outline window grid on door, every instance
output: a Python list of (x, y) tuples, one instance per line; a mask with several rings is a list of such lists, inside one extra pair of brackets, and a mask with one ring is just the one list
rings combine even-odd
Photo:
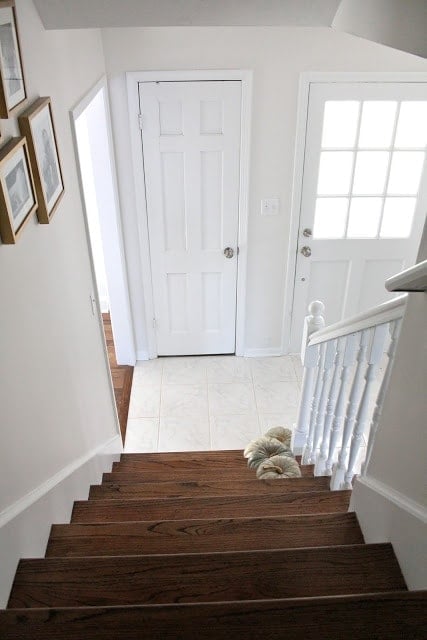
[(325, 102), (319, 163), (313, 234), (317, 238), (355, 238), (378, 239), (406, 237), (410, 235), (426, 153), (427, 135), (427, 101), (369, 101), (342, 100)]

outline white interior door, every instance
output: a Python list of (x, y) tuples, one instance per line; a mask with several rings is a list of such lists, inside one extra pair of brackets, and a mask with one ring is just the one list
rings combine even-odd
[(389, 276), (414, 263), (423, 227), (427, 203), (427, 85), (420, 83), (350, 83), (339, 84), (319, 83), (310, 85), (297, 261), (293, 303), (291, 348), (299, 351), (304, 316), (311, 301), (320, 298), (325, 304), (327, 325), (386, 301), (392, 295), (385, 290), (384, 282)]
[(207, 81), (203, 82), (144, 82), (139, 84), (140, 106), (143, 117), (142, 136), (155, 319), (158, 355), (175, 355), (235, 353), (236, 294), (238, 253), (237, 247), (239, 195), (241, 106), (241, 81)]

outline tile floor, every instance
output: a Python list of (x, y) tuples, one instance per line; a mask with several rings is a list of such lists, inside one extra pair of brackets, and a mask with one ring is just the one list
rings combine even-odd
[(232, 356), (203, 356), (193, 357), (160, 358), (151, 361), (137, 362), (134, 372), (125, 445), (125, 452), (143, 452), (232, 449), (244, 448), (250, 440), (260, 435), (271, 426), (282, 425), (291, 427), (296, 419), (300, 391), (302, 371), (299, 356), (290, 356), (263, 358), (243, 358)]

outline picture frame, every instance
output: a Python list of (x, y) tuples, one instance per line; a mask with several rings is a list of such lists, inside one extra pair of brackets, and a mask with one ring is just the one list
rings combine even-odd
[(0, 118), (9, 118), (27, 99), (21, 52), (18, 33), (16, 15), (15, 4), (15, 0), (0, 0)]
[(31, 167), (26, 137), (18, 137), (10, 140), (0, 151), (0, 234), (3, 244), (15, 244), (22, 231), (37, 208), (37, 197)]
[(64, 194), (64, 184), (52, 113), (51, 99), (47, 97), (41, 97), (32, 104), (18, 119), (21, 134), (27, 139), (34, 179), (38, 202), (37, 216), (40, 223), (48, 225)]

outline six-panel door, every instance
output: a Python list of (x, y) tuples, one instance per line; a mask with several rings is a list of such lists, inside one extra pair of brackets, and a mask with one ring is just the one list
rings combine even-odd
[(141, 112), (143, 116), (142, 136), (156, 333), (158, 355), (177, 355), (235, 353), (236, 287), (237, 283), (240, 150), (241, 83), (237, 81), (149, 82), (139, 84)]

